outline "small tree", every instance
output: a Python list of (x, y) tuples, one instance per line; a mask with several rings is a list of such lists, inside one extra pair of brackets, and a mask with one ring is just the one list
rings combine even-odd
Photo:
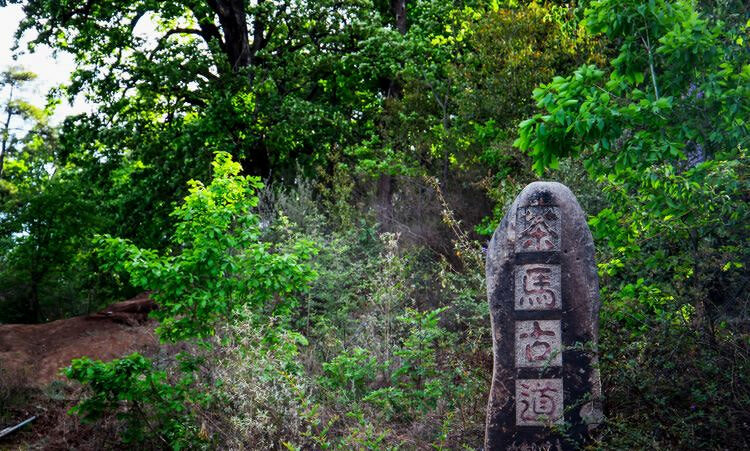
[(29, 122), (46, 123), (46, 116), (43, 111), (19, 97), (19, 94), (28, 83), (36, 79), (36, 74), (18, 67), (11, 67), (0, 74), (0, 92), (7, 91), (7, 96), (0, 105), (2, 109), (2, 128), (0, 128), (0, 180), (3, 180), (4, 165), (6, 157), (17, 148), (24, 138), (26, 129), (22, 125)]
[[(73, 230), (80, 228), (81, 208), (64, 177), (53, 177), (56, 173), (53, 162), (56, 140), (56, 129), (48, 124), (49, 111), (38, 108), (23, 99), (23, 92), (37, 75), (14, 66), (0, 74), (0, 94), (4, 95), (0, 109), (0, 191), (0, 272), (0, 291), (8, 301), (0, 310), (11, 318), (38, 321), (43, 319), (40, 297), (45, 281), (60, 263), (70, 261), (71, 249)], [(63, 283), (58, 283), (57, 290), (61, 291)]]
[(717, 306), (736, 308), (735, 295), (748, 280), (737, 271), (750, 262), (747, 246), (749, 209), (748, 205), (747, 148), (750, 137), (747, 120), (750, 115), (750, 59), (741, 30), (729, 30), (703, 19), (688, 1), (596, 0), (587, 8), (585, 22), (591, 32), (602, 34), (621, 46), (609, 69), (583, 65), (570, 76), (556, 78), (533, 91), (541, 112), (522, 122), (516, 145), (531, 155), (538, 173), (557, 167), (559, 158), (576, 157), (582, 160), (590, 175), (605, 186), (611, 207), (604, 209), (591, 222), (596, 236), (606, 239), (612, 253), (607, 274), (628, 273), (662, 284), (661, 289), (691, 303), (697, 314), (695, 319), (711, 329), (709, 310)]
[[(177, 224), (171, 239), (174, 251), (161, 253), (139, 248), (126, 240), (104, 236), (97, 238), (98, 252), (108, 263), (108, 267), (127, 273), (134, 285), (149, 290), (158, 307), (152, 315), (160, 321), (157, 331), (163, 341), (198, 340), (207, 346), (219, 327), (235, 322), (242, 311), (251, 311), (250, 316), (262, 321), (263, 315), (272, 315), (279, 319), (276, 325), (283, 325), (296, 303), (295, 293), (305, 289), (316, 275), (305, 262), (316, 251), (308, 241), (297, 241), (287, 248), (275, 247), (261, 241), (262, 228), (258, 216), (250, 210), (259, 203), (254, 191), (262, 186), (258, 178), (238, 176), (241, 168), (227, 153), (218, 152), (213, 163), (214, 179), (208, 186), (196, 181), (190, 181), (190, 192), (182, 204), (172, 212)], [(133, 442), (150, 438), (177, 449), (205, 444), (207, 438), (196, 425), (198, 410), (211, 400), (210, 392), (198, 387), (197, 360), (184, 353), (180, 357), (179, 377), (175, 380), (139, 354), (105, 363), (84, 358), (75, 360), (65, 372), (68, 377), (85, 385), (92, 392), (71, 411), (91, 422), (121, 409), (129, 427), (122, 439)]]

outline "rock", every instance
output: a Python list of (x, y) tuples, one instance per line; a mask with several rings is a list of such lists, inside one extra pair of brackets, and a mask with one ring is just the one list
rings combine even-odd
[(486, 272), (493, 341), (494, 370), (487, 412), (485, 450), (559, 450), (578, 449), (585, 440), (589, 431), (601, 421), (601, 390), (597, 362), (599, 295), (593, 240), (583, 212), (571, 191), (562, 184), (551, 182), (536, 182), (527, 186), (516, 199), (495, 232), (487, 251)]

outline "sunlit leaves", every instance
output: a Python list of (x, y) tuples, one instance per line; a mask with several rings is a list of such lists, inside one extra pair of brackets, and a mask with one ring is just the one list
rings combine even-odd
[(139, 248), (126, 240), (105, 236), (98, 239), (101, 253), (113, 268), (128, 273), (132, 284), (153, 291), (152, 297), (160, 307), (154, 314), (161, 322), (158, 331), (164, 341), (176, 341), (192, 338), (203, 338), (212, 335), (222, 321), (231, 322), (241, 307), (247, 305), (256, 309), (275, 299), (274, 312), (285, 318), (296, 302), (295, 293), (304, 289), (315, 275), (304, 262), (315, 252), (308, 242), (300, 241), (289, 251), (275, 251), (271, 244), (260, 241), (261, 229), (258, 217), (250, 211), (259, 202), (253, 192), (262, 186), (258, 178), (238, 175), (241, 168), (227, 153), (218, 153), (213, 163), (214, 177), (209, 186), (197, 181), (190, 182), (190, 190), (183, 203), (172, 212), (177, 224), (171, 240), (179, 252), (174, 254)]
[[(621, 287), (606, 291), (604, 297), (625, 309), (633, 301), (652, 314), (680, 314), (687, 322), (686, 309), (711, 302), (713, 309), (733, 309), (735, 289), (743, 279), (733, 262), (744, 264), (748, 258), (747, 248), (748, 226), (741, 223), (750, 217), (747, 198), (740, 193), (748, 190), (747, 161), (748, 130), (745, 118), (750, 115), (750, 97), (745, 69), (749, 54), (731, 39), (735, 32), (702, 18), (687, 1), (598, 0), (591, 3), (586, 11), (586, 24), (591, 32), (605, 34), (620, 50), (608, 69), (584, 65), (567, 77), (556, 77), (533, 92), (539, 112), (519, 124), (519, 134), (515, 144), (531, 156), (538, 175), (555, 167), (557, 158), (579, 157), (590, 175), (605, 191), (607, 206), (589, 219), (597, 242), (607, 246), (600, 269), (606, 285), (617, 280)], [(664, 302), (657, 308), (651, 301), (656, 296)]]
[[(744, 86), (737, 66), (721, 61), (721, 54), (733, 59), (734, 48), (723, 48), (720, 25), (710, 26), (683, 2), (651, 2), (647, 5), (628, 1), (596, 1), (587, 12), (587, 24), (593, 32), (605, 33), (612, 38), (626, 38), (607, 78), (604, 71), (593, 66), (584, 66), (568, 77), (558, 77), (533, 93), (541, 112), (521, 123), (516, 145), (529, 152), (535, 161), (534, 166), (538, 173), (553, 164), (553, 157), (574, 156), (583, 151), (587, 167), (592, 171), (622, 173), (628, 168), (642, 169), (659, 162), (676, 162), (685, 157), (686, 147), (700, 147), (703, 152), (712, 154), (727, 146), (732, 147), (739, 137), (746, 142), (747, 129), (742, 119), (750, 110), (748, 92), (736, 90), (735, 86)], [(715, 110), (724, 110), (725, 114), (704, 116)], [(716, 128), (723, 128), (725, 132), (716, 134)]]

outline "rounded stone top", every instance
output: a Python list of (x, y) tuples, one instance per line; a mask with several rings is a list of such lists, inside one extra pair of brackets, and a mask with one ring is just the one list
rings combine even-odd
[(537, 181), (531, 183), (524, 188), (518, 196), (516, 205), (527, 206), (558, 205), (562, 203), (567, 204), (571, 204), (579, 209), (577, 200), (571, 190), (566, 186), (558, 182), (550, 181)]

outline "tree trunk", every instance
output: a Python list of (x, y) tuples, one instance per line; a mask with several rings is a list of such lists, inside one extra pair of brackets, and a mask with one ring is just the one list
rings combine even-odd
[(403, 35), (407, 32), (406, 10), (406, 6), (407, 0), (392, 0), (391, 5), (392, 11), (394, 15), (396, 22), (396, 27), (399, 32)]
[(251, 52), (249, 42), (248, 29), (244, 1), (240, 0), (207, 0), (208, 4), (211, 8), (218, 16), (224, 36), (228, 61), (231, 67), (232, 71), (237, 72), (249, 66), (251, 62)]
[(394, 176), (387, 174), (381, 174), (378, 180), (377, 189), (377, 216), (381, 231), (384, 232), (390, 232), (393, 228), (393, 214), (394, 210), (393, 203), (393, 194)]
[[(378, 180), (377, 187), (377, 216), (381, 231), (388, 232), (393, 230), (393, 215), (394, 211), (393, 202), (393, 195), (395, 180), (393, 176), (389, 174), (381, 174)], [(404, 35), (407, 29), (406, 12), (406, 0), (391, 0), (391, 6), (392, 12), (394, 15), (396, 27), (399, 32)], [(400, 92), (400, 88), (396, 80), (392, 80), (386, 96), (393, 98), (399, 96)]]
[[(250, 44), (249, 30), (244, 0), (207, 0), (208, 5), (218, 15), (225, 42), (225, 50), (232, 72), (237, 73), (250, 67), (253, 63), (253, 56), (266, 45), (268, 37), (265, 32), (265, 23), (261, 18), (256, 16), (254, 20), (252, 46)], [(271, 167), (270, 156), (262, 139), (250, 148), (245, 147), (238, 143), (234, 152), (242, 166), (244, 174), (256, 175), (266, 178), (270, 176)], [(234, 124), (229, 127), (229, 132), (236, 137), (240, 135), (239, 124)], [(247, 76), (248, 85), (252, 84), (253, 71), (248, 71)], [(265, 0), (258, 0), (257, 4), (261, 4)]]
[(264, 179), (270, 178), (271, 174), (271, 162), (269, 157), (269, 153), (264, 141), (262, 139), (239, 158), (243, 174), (254, 175), (259, 176)]
[(0, 150), (0, 179), (2, 179), (3, 173), (4, 163), (4, 159), (6, 155), (8, 148), (8, 143), (10, 139), (10, 123), (13, 115), (11, 107), (11, 103), (13, 99), (13, 90), (14, 87), (11, 83), (9, 97), (6, 106), (7, 115), (2, 132), (2, 142)]
[(39, 298), (39, 286), (41, 278), (41, 275), (36, 272), (32, 271), (31, 277), (31, 281), (29, 297), (29, 314), (32, 322), (37, 323), (41, 322), (42, 318), (40, 305)]
[[(444, 144), (443, 166), (442, 171), (441, 188), (445, 193), (446, 189), (450, 165), (450, 154), (448, 146)], [(447, 133), (450, 126), (448, 111), (448, 96), (446, 95), (443, 100), (442, 105), (442, 123), (444, 136), (447, 136)]]

